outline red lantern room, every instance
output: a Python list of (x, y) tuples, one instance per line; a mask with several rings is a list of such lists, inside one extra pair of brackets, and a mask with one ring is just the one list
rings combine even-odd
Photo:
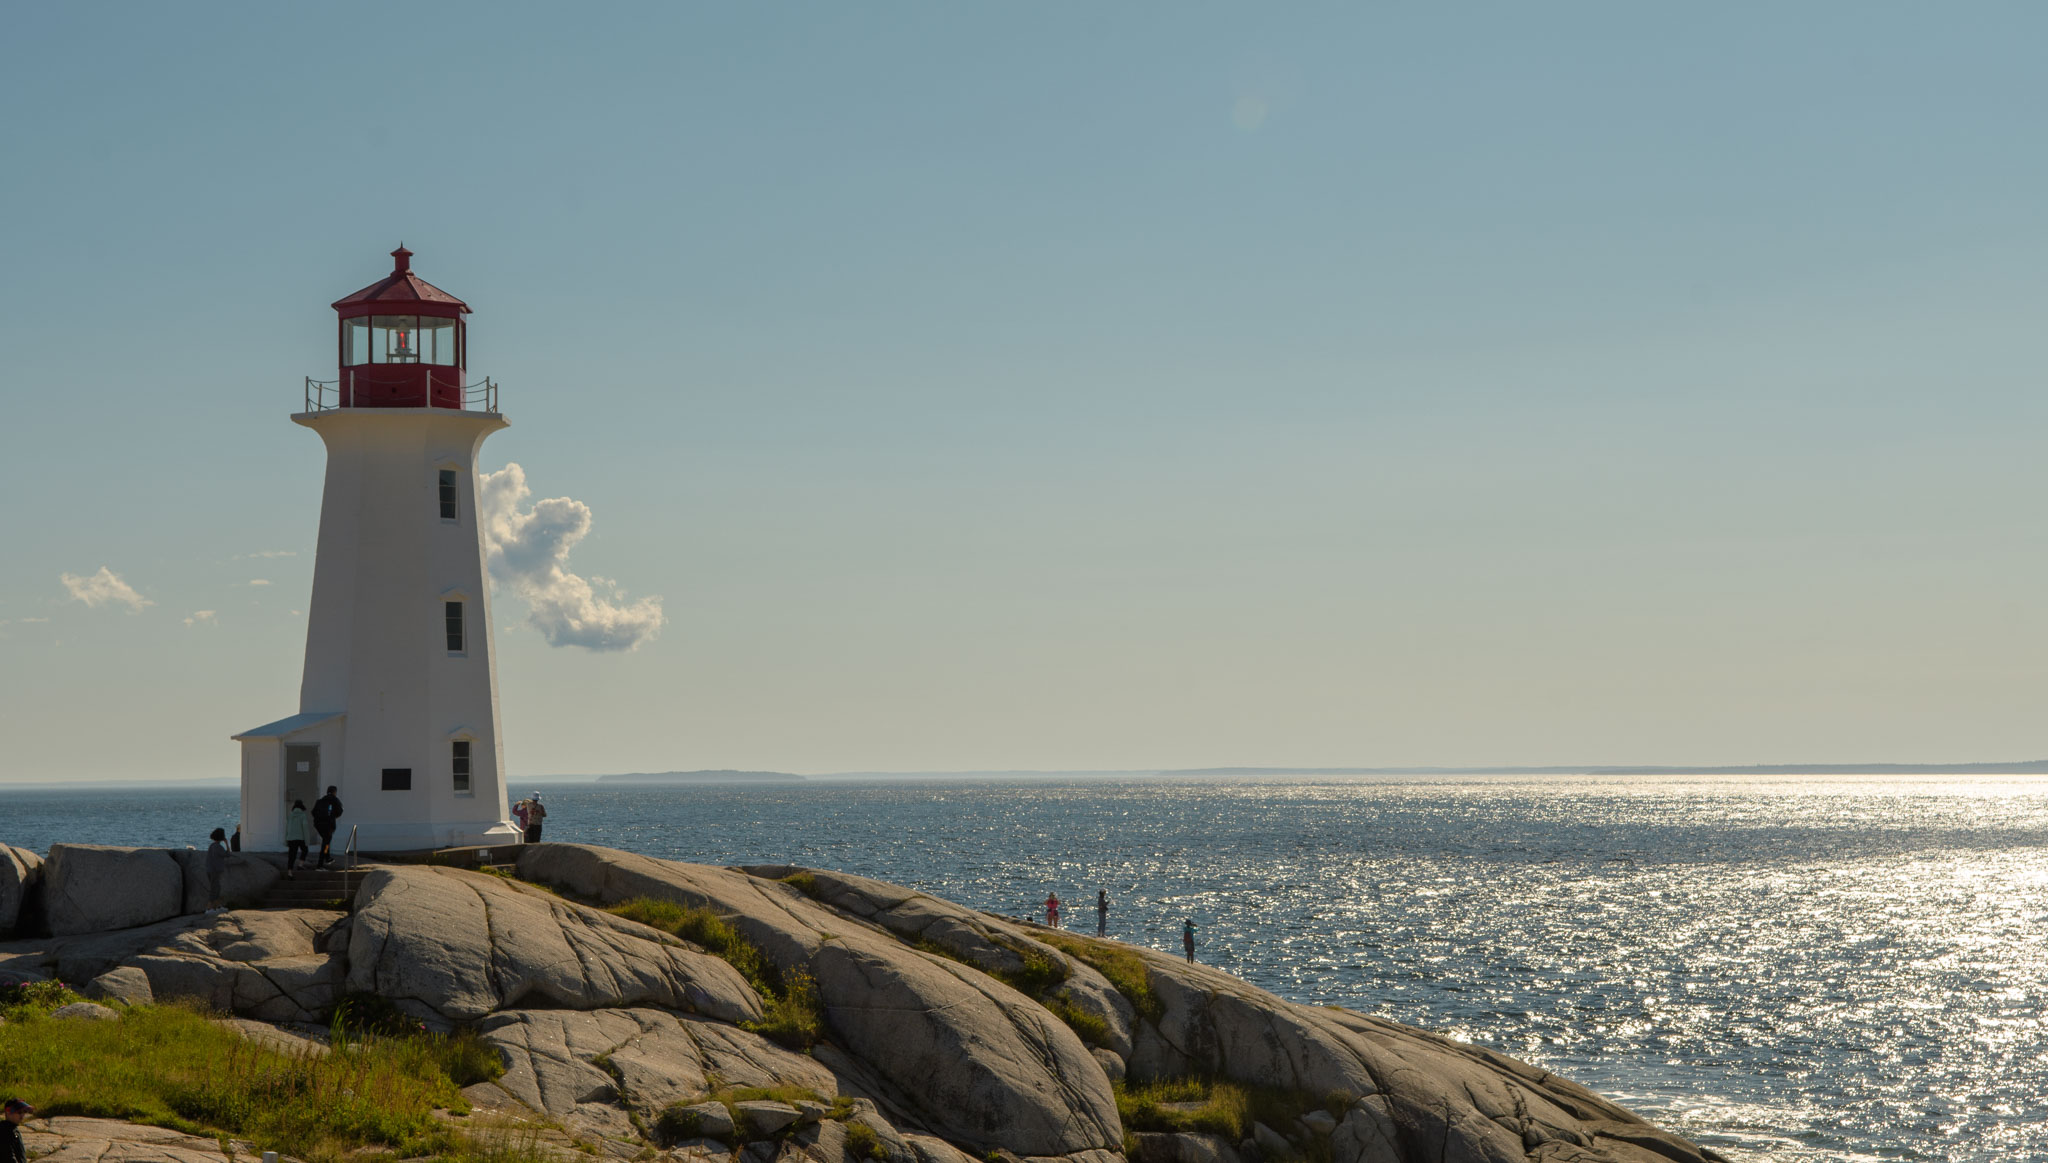
[(462, 317), (471, 311), (462, 301), (423, 280), (409, 269), (412, 252), (402, 246), (390, 253), (395, 261), (390, 276), (332, 303), (339, 317), (339, 406), (367, 408), (433, 407), (461, 410), (465, 408), (466, 327)]

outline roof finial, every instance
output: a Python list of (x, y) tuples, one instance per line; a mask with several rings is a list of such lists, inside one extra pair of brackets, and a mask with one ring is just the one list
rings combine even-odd
[(413, 253), (406, 249), (402, 241), (397, 249), (390, 253), (394, 260), (393, 274), (397, 275), (409, 273), (409, 260)]

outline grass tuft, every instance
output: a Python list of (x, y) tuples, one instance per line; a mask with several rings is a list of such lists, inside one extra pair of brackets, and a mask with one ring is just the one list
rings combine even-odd
[(1163, 1014), (1164, 1006), (1150, 983), (1149, 970), (1141, 956), (1134, 951), (1111, 942), (1084, 940), (1057, 933), (1042, 935), (1040, 939), (1095, 968), (1129, 1001), (1140, 1016), (1156, 1023)]
[(1052, 997), (1040, 1003), (1062, 1021), (1087, 1045), (1107, 1048), (1110, 1043), (1110, 1029), (1106, 1020), (1099, 1015), (1083, 1009), (1066, 997)]
[(856, 1159), (879, 1161), (887, 1159), (887, 1151), (878, 1134), (868, 1125), (858, 1122), (846, 1124), (844, 1145), (846, 1153)]
[(744, 1023), (743, 1027), (793, 1049), (806, 1050), (823, 1036), (824, 1015), (814, 979), (801, 969), (782, 974), (755, 945), (745, 939), (731, 923), (707, 907), (682, 905), (672, 901), (640, 897), (613, 906), (609, 912), (667, 932), (700, 946), (734, 966), (764, 1000), (765, 1017), (760, 1021)]
[(808, 872), (797, 872), (781, 879), (783, 883), (789, 884), (808, 897), (815, 899), (821, 899), (822, 891), (814, 875)]

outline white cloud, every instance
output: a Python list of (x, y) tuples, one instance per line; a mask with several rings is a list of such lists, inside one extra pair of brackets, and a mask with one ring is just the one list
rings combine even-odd
[(210, 610), (199, 610), (183, 619), (183, 623), (188, 626), (192, 626), (200, 624), (216, 624), (216, 611)]
[(139, 612), (144, 608), (154, 605), (153, 601), (143, 597), (116, 574), (103, 565), (96, 574), (85, 577), (65, 573), (60, 576), (60, 580), (73, 599), (80, 601), (93, 608), (112, 603), (127, 605), (131, 612)]
[(25, 624), (38, 623), (47, 623), (51, 621), (50, 617), (45, 616), (43, 617), (26, 617), (20, 620)]
[(237, 559), (268, 559), (297, 557), (296, 551), (282, 550), (265, 550), (250, 553), (237, 555)]
[(665, 621), (659, 596), (628, 601), (624, 590), (608, 578), (583, 578), (567, 568), (568, 553), (589, 533), (593, 519), (587, 505), (569, 498), (543, 499), (520, 511), (530, 494), (522, 467), (513, 462), (500, 471), (479, 477), (479, 501), (491, 574), (529, 606), (528, 622), (553, 646), (578, 646), (597, 651), (631, 650), (654, 638)]
[(268, 586), (272, 584), (270, 580), (261, 578), (250, 579), (246, 584), (252, 587)]

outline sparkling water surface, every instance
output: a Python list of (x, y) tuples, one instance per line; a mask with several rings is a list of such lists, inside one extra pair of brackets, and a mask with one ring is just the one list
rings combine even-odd
[[(1404, 779), (814, 781), (801, 784), (645, 787), (515, 783), (514, 794), (545, 790), (548, 836), (709, 863), (789, 862), (863, 873), (1000, 913), (1023, 915), (1056, 890), (1074, 921), (1092, 929), (1096, 889), (1111, 893), (1111, 935), (1178, 953), (1181, 919), (1196, 920), (1203, 958), (1295, 1001), (1349, 1006), (1499, 1049), (1583, 1082), (1659, 1122), (1742, 1161), (2048, 1159), (2048, 780), (2034, 777), (1661, 777)], [(234, 820), (233, 792), (7, 792), (0, 840), (42, 850), (53, 840), (183, 846)]]

